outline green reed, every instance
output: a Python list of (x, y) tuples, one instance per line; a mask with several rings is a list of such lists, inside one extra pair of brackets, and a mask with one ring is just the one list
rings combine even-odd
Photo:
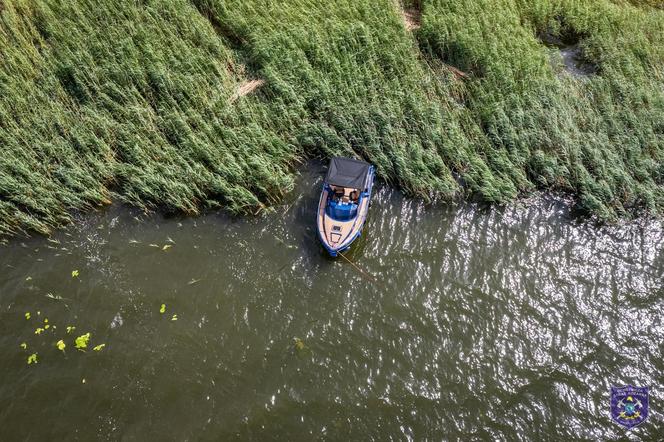
[[(399, 3), (391, 0), (282, 1), (234, 0), (148, 0), (140, 2), (73, 0), (9, 0), (0, 11), (0, 234), (32, 230), (45, 233), (69, 220), (73, 211), (86, 210), (117, 200), (145, 208), (194, 214), (207, 207), (224, 207), (235, 213), (255, 213), (275, 202), (292, 188), (294, 164), (309, 156), (356, 155), (376, 164), (381, 178), (415, 196), (447, 199), (470, 195), (500, 204), (537, 188), (560, 190), (578, 195), (579, 208), (606, 220), (643, 213), (661, 214), (664, 207), (664, 12), (653, 2), (518, 0), (439, 0), (403, 2), (422, 11), (421, 27), (411, 32), (404, 27)], [(538, 38), (546, 33), (577, 40), (584, 57), (598, 68), (594, 75), (576, 78), (564, 70), (557, 50), (549, 48)], [(267, 82), (248, 96), (234, 97), (241, 83), (258, 78)]]

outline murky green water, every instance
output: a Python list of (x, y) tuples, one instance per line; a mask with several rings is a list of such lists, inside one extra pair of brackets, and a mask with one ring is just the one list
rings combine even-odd
[[(537, 201), (502, 210), (467, 207), (426, 207), (385, 188), (378, 189), (361, 244), (350, 255), (368, 275), (363, 275), (345, 261), (328, 259), (317, 241), (314, 219), (322, 168), (315, 165), (303, 175), (299, 187), (275, 215), (257, 219), (232, 219), (218, 213), (192, 219), (146, 217), (121, 207), (84, 218), (52, 239), (13, 240), (0, 249), (0, 404), (1, 440), (319, 440), (547, 440), (640, 438), (654, 440), (664, 435), (661, 409), (664, 380), (664, 290), (664, 228), (654, 223), (599, 228), (570, 220), (567, 205), (555, 200)], [(652, 386), (652, 417), (629, 434), (612, 422), (608, 413), (608, 387), (627, 383)], [(76, 352), (72, 338), (90, 331), (90, 346), (106, 343), (101, 351)], [(52, 326), (39, 335), (33, 333), (46, 317)], [(36, 351), (39, 364), (28, 366), (26, 357)], [(61, 338), (67, 346), (62, 354), (54, 344)], [(300, 338), (306, 347), (297, 350), (294, 338)], [(65, 327), (77, 327), (69, 336)]]

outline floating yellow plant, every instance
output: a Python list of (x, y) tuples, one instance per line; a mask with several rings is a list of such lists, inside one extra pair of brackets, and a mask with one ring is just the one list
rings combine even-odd
[(165, 251), (173, 246), (169, 244), (167, 244), (163, 246), (162, 249), (164, 251)]
[(31, 314), (28, 312), (26, 312), (25, 315), (26, 320), (29, 320), (31, 318)]
[(23, 341), (20, 345), (21, 348), (25, 350), (26, 348), (27, 350), (27, 344), (24, 342)]
[(160, 310), (158, 311), (162, 314), (165, 313), (166, 309), (166, 305), (165, 304), (161, 304)]
[(177, 314), (175, 314), (173, 315), (171, 320), (173, 321), (177, 321), (178, 317), (177, 318)]
[(75, 339), (75, 346), (77, 349), (82, 350), (86, 348), (91, 335), (90, 333), (86, 333), (86, 334), (80, 336)]
[(38, 361), (37, 360), (37, 353), (34, 353), (29, 356), (28, 355), (27, 361), (28, 365), (35, 363), (35, 365)]
[(56, 344), (56, 346), (59, 350), (64, 352), (66, 345), (63, 340), (59, 340)]
[(79, 270), (72, 270), (71, 274), (72, 278), (75, 278), (79, 276)]
[(68, 334), (72, 331), (76, 329), (76, 327), (74, 326), (67, 326), (66, 329)]
[(35, 334), (39, 335), (46, 329), (39, 327), (35, 330)]
[(102, 344), (95, 346), (93, 349), (93, 351), (100, 351), (104, 348), (106, 344)]
[(306, 346), (303, 341), (302, 339), (295, 337), (294, 340), (294, 346), (296, 350), (300, 351), (306, 348)]

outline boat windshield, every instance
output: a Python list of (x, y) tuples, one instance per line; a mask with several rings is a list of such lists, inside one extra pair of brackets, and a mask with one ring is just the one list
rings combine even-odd
[(338, 221), (347, 221), (353, 219), (357, 215), (357, 211), (358, 205), (352, 202), (339, 202), (332, 200), (330, 200), (326, 210), (327, 214), (332, 218)]

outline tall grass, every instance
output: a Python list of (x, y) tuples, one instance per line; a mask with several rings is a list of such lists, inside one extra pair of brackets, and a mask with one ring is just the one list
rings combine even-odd
[[(663, 206), (664, 102), (663, 76), (664, 70), (664, 13), (651, 9), (642, 10), (609, 2), (544, 1), (475, 1), (463, 3), (438, 0), (427, 3), (420, 38), (430, 55), (444, 59), (476, 74), (468, 86), (468, 107), (483, 130), (491, 138), (491, 147), (487, 154), (502, 161), (492, 169), (523, 171), (531, 181), (541, 186), (562, 188), (578, 194), (581, 207), (604, 218), (627, 215), (640, 209), (660, 214)], [(547, 32), (578, 38), (585, 57), (599, 66), (599, 73), (589, 78), (576, 78), (552, 68), (549, 58), (559, 56), (545, 47), (536, 37)]]
[[(397, 2), (390, 0), (281, 1), (237, 0), (148, 0), (140, 2), (100, 1), (10, 0), (0, 10), (0, 234), (29, 229), (44, 232), (69, 220), (71, 211), (99, 206), (115, 198), (142, 207), (197, 213), (203, 207), (222, 206), (236, 212), (253, 212), (275, 201), (292, 187), (292, 164), (307, 156), (356, 155), (376, 164), (381, 177), (415, 196), (448, 198), (473, 194), (487, 201), (504, 202), (535, 188), (556, 188), (576, 194), (581, 208), (606, 220), (641, 213), (662, 214), (664, 202), (664, 13), (647, 1), (632, 2), (552, 0), (430, 0), (404, 2), (404, 6), (422, 8), (422, 27), (413, 33), (405, 29)], [(598, 73), (588, 78), (576, 78), (561, 69), (560, 56), (537, 38), (545, 32), (577, 38), (586, 58), (598, 67)], [(233, 99), (242, 82), (256, 78), (266, 79), (265, 85), (250, 95)]]
[(138, 3), (81, 1), (10, 2), (1, 12), (0, 45), (3, 50), (0, 71), (3, 98), (0, 107), (2, 157), (0, 161), (0, 232), (31, 229), (43, 232), (68, 220), (70, 211), (106, 203), (113, 196), (137, 205), (196, 213), (200, 207), (221, 204), (234, 211), (252, 211), (282, 194), (293, 182), (289, 165), (299, 157), (301, 150), (274, 132), (268, 110), (249, 99), (228, 103), (244, 73), (236, 55), (224, 45), (207, 21), (190, 2), (176, 0)]

